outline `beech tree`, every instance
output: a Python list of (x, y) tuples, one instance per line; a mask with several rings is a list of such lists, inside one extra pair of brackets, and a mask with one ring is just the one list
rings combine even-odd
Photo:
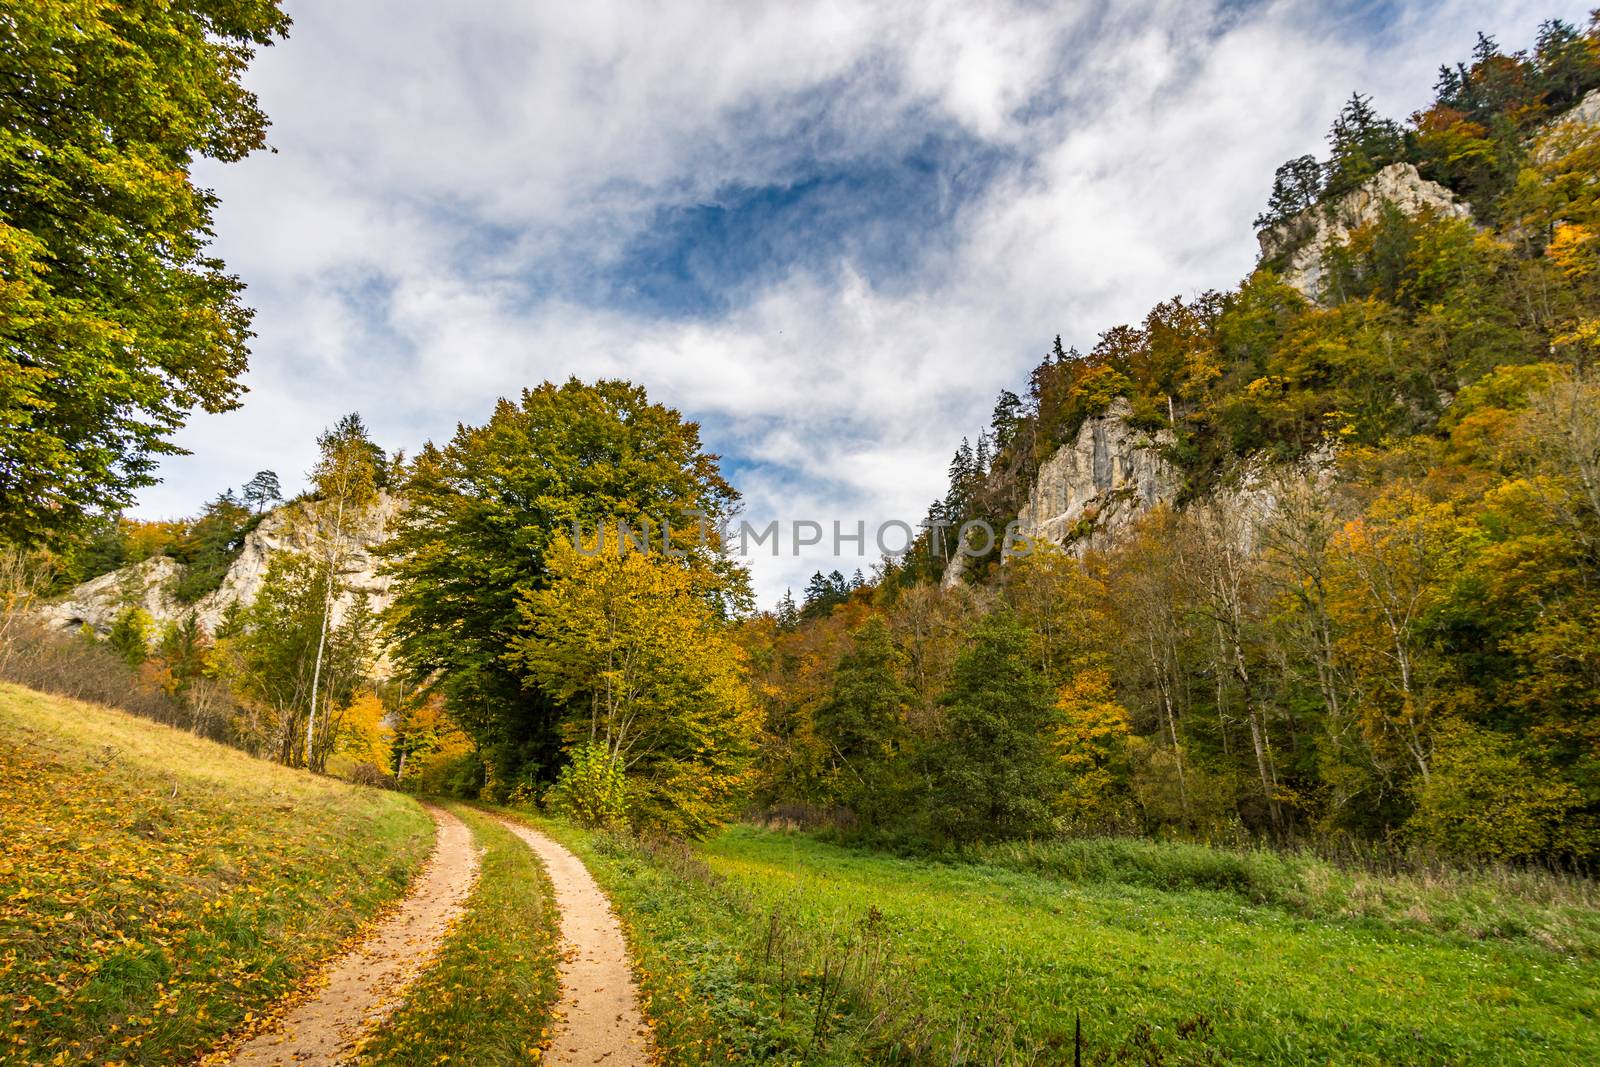
[(649, 401), (644, 389), (622, 380), (586, 384), (573, 379), (524, 391), (517, 401), (501, 400), (484, 426), (462, 426), (446, 446), (427, 445), (412, 459), (403, 488), (407, 502), (384, 545), (385, 572), (393, 576), (395, 600), (386, 618), (397, 662), (416, 684), (427, 683), (445, 695), (452, 715), (478, 744), (488, 766), (491, 794), (502, 791), (526, 769), (538, 780), (551, 781), (562, 761), (561, 708), (544, 691), (524, 686), (524, 674), (504, 658), (523, 635), (519, 601), (550, 584), (546, 556), (554, 542), (571, 538), (575, 524), (589, 538), (603, 525), (613, 543), (619, 519), (637, 529), (649, 523), (658, 545), (664, 524), (670, 524), (674, 550), (687, 552), (720, 578), (716, 591), (723, 613), (740, 610), (750, 602), (745, 574), (722, 557), (713, 532), (702, 542), (695, 534), (702, 520), (714, 528), (733, 508), (738, 495), (720, 474), (717, 457), (702, 450), (698, 425), (684, 421), (677, 411)]
[(132, 502), (134, 490), (154, 483), (157, 456), (182, 452), (169, 438), (196, 406), (215, 413), (237, 406), (253, 314), (241, 301), (244, 286), (208, 250), (215, 195), (192, 184), (189, 171), (197, 156), (233, 162), (264, 146), (267, 120), (240, 80), (255, 50), (285, 35), (290, 22), (275, 0), (136, 2), (86, 5), (57, 0), (8, 4), (0, 23), (0, 277), (0, 520), (0, 538), (24, 544), (64, 542), (97, 510), (114, 511)]

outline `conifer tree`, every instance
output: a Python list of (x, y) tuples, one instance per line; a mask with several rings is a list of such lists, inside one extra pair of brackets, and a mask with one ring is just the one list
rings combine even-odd
[(896, 771), (907, 736), (905, 717), (913, 696), (903, 681), (904, 657), (895, 647), (887, 624), (875, 614), (852, 635), (849, 648), (834, 673), (832, 693), (816, 714), (816, 726), (827, 746), (831, 780), (840, 799), (868, 821), (880, 822), (895, 813), (894, 796), (898, 787)]
[(1321, 192), (1323, 178), (1321, 166), (1313, 155), (1307, 154), (1290, 160), (1279, 166), (1275, 174), (1267, 208), (1253, 221), (1256, 227), (1261, 228), (1278, 225), (1308, 210), (1315, 205)]
[(1049, 686), (1031, 661), (1029, 633), (1012, 613), (1001, 608), (984, 617), (970, 633), (967, 645), (955, 664), (951, 685), (941, 701), (944, 707), (943, 738), (931, 760), (933, 821), (936, 829), (956, 841), (1018, 837), (1047, 830), (1050, 824), (1052, 799), (1061, 795), (1065, 776), (1049, 745), (1055, 700)]
[(242, 495), (243, 502), (254, 512), (259, 513), (265, 510), (270, 505), (283, 499), (281, 487), (278, 476), (273, 470), (263, 470), (258, 472), (243, 486)]
[(1335, 196), (1354, 189), (1387, 165), (1400, 159), (1403, 143), (1399, 126), (1391, 120), (1380, 117), (1372, 107), (1370, 97), (1354, 92), (1329, 131), (1328, 139), (1332, 152), (1325, 166), (1324, 196)]
[(791, 589), (787, 588), (779, 601), (776, 612), (776, 620), (779, 630), (787, 632), (793, 630), (798, 622), (800, 616)]

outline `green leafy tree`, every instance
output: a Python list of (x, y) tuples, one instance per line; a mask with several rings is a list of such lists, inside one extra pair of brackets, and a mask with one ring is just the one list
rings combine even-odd
[(290, 21), (274, 0), (135, 2), (87, 5), (60, 0), (8, 4), (0, 23), (0, 308), (0, 538), (22, 543), (63, 542), (96, 510), (114, 511), (130, 503), (135, 489), (154, 483), (156, 456), (182, 452), (168, 439), (195, 406), (218, 412), (238, 405), (252, 312), (241, 303), (243, 284), (207, 251), (216, 196), (192, 183), (189, 170), (197, 156), (232, 162), (265, 145), (266, 118), (240, 80), (255, 49), (285, 35)]
[[(318, 436), (319, 460), (311, 475), (318, 499), (315, 510), (321, 533), (326, 570), (325, 597), (311, 684), (307, 722), (307, 752), (313, 752), (319, 724), (319, 700), (322, 696), (321, 674), (332, 621), (338, 573), (347, 552), (345, 533), (347, 522), (373, 502), (384, 460), (384, 452), (369, 439), (364, 423), (356, 412), (343, 417), (334, 428)], [(333, 709), (330, 695), (328, 712), (320, 718), (331, 719)]]
[(1582, 795), (1570, 784), (1539, 769), (1517, 754), (1511, 743), (1492, 733), (1456, 724), (1443, 730), (1433, 774), (1419, 784), (1416, 810), (1406, 827), (1414, 836), (1450, 856), (1468, 860), (1523, 860), (1536, 857), (1590, 855), (1596, 846), (1596, 820), (1582, 813)]
[(664, 523), (670, 525), (674, 551), (686, 551), (720, 576), (716, 589), (726, 611), (749, 602), (746, 578), (718, 554), (714, 533), (703, 546), (694, 534), (702, 519), (713, 526), (729, 513), (738, 496), (720, 474), (716, 457), (703, 451), (697, 426), (669, 407), (650, 403), (643, 388), (615, 379), (588, 385), (574, 379), (525, 391), (517, 402), (501, 400), (484, 426), (462, 426), (447, 447), (425, 446), (410, 466), (404, 490), (408, 502), (383, 549), (388, 558), (384, 571), (394, 577), (395, 600), (387, 618), (397, 661), (418, 682), (431, 682), (445, 693), (451, 714), (480, 745), (495, 784), (504, 785), (529, 764), (547, 782), (561, 763), (560, 707), (543, 691), (525, 687), (523, 675), (505, 657), (523, 636), (519, 600), (549, 585), (548, 550), (579, 526), (590, 539), (601, 525), (613, 542), (619, 519), (636, 529), (650, 522), (658, 546)]
[(971, 631), (967, 646), (956, 662), (950, 687), (941, 701), (944, 710), (943, 735), (931, 760), (931, 813), (934, 830), (954, 840), (1005, 839), (1046, 832), (1052, 826), (1052, 809), (1065, 784), (1063, 767), (1051, 749), (1051, 734), (1056, 715), (1052, 690), (1034, 665), (1029, 632), (1012, 613), (1001, 608), (984, 617)]
[[(375, 635), (372, 615), (364, 597), (357, 597), (323, 641), (324, 606), (328, 602), (330, 577), (320, 560), (304, 554), (283, 553), (272, 556), (262, 588), (248, 607), (235, 611), (218, 632), (217, 666), (244, 705), (244, 713), (235, 724), (236, 734), (247, 744), (285, 763), (321, 770), (338, 735), (339, 717), (354, 701), (366, 679)], [(320, 705), (324, 713), (315, 730), (307, 730), (319, 645), (323, 652)]]

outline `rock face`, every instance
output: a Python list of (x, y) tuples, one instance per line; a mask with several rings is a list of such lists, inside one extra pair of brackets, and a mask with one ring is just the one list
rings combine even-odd
[(1593, 136), (1593, 128), (1600, 125), (1600, 88), (1590, 92), (1577, 104), (1547, 124), (1544, 131), (1535, 141), (1532, 148), (1532, 159), (1540, 164), (1546, 163), (1575, 147), (1575, 141)]
[[(1134, 523), (1159, 504), (1175, 504), (1182, 479), (1160, 450), (1172, 440), (1169, 430), (1151, 434), (1128, 425), (1131, 407), (1119, 398), (1101, 415), (1086, 421), (1073, 444), (1060, 448), (1041, 468), (1018, 520), (1020, 532), (1028, 538), (1052, 543), (1079, 557), (1090, 551), (1103, 551), (1118, 543)], [(1243, 464), (1206, 498), (1230, 516), (1230, 528), (1247, 552), (1280, 509), (1280, 494), (1293, 482), (1327, 488), (1335, 472), (1335, 450), (1325, 444), (1294, 464), (1268, 464), (1258, 458)], [(947, 572), (960, 581), (959, 556)]]
[(1158, 504), (1174, 501), (1181, 480), (1158, 449), (1172, 440), (1169, 430), (1152, 434), (1128, 425), (1131, 409), (1127, 401), (1119, 398), (1102, 414), (1086, 420), (1073, 443), (1062, 447), (1042, 465), (1018, 520), (1020, 532), (1027, 538), (1052, 542), (1078, 554), (1109, 546), (1132, 522)]
[(182, 572), (182, 566), (168, 556), (158, 556), (92, 579), (75, 587), (64, 599), (45, 606), (39, 614), (48, 626), (75, 632), (86, 624), (102, 636), (108, 634), (118, 614), (130, 606), (141, 608), (155, 619), (175, 619), (183, 617), (189, 608), (173, 598), (171, 590)]
[(1584, 125), (1600, 125), (1600, 88), (1591, 91), (1577, 104), (1558, 118), (1557, 123), (1580, 123)]
[[(232, 605), (251, 603), (262, 588), (270, 560), (285, 551), (321, 555), (332, 533), (331, 522), (324, 523), (303, 503), (292, 503), (272, 510), (246, 538), (241, 553), (227, 572), (219, 588), (192, 605), (179, 603), (170, 592), (183, 566), (169, 557), (156, 557), (85, 582), (42, 610), (41, 617), (51, 626), (74, 631), (87, 624), (103, 635), (109, 631), (117, 615), (129, 605), (141, 607), (159, 622), (179, 622), (192, 611), (207, 630), (214, 632)], [(375, 549), (401, 505), (397, 498), (382, 493), (373, 505), (345, 521), (341, 575), (344, 590), (335, 602), (333, 617), (336, 626), (359, 592), (367, 592), (374, 612), (390, 603), (389, 578), (378, 576)]]
[(1272, 259), (1288, 254), (1282, 273), (1283, 280), (1315, 303), (1322, 297), (1323, 257), (1330, 248), (1347, 240), (1352, 231), (1378, 220), (1383, 205), (1391, 202), (1410, 215), (1429, 210), (1442, 217), (1471, 221), (1471, 210), (1442, 185), (1423, 179), (1412, 163), (1397, 163), (1384, 168), (1357, 189), (1257, 234), (1263, 259)]

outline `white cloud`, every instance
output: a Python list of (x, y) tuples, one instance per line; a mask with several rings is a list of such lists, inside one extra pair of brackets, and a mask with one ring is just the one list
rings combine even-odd
[[(1254, 260), (1250, 222), (1281, 159), (1320, 147), (1323, 130), (1352, 88), (1372, 93), (1381, 109), (1401, 115), (1426, 101), (1435, 65), (1467, 53), (1477, 27), (1523, 43), (1549, 6), (1464, 0), (1344, 14), (1299, 0), (1241, 8), (1158, 1), (1108, 6), (1019, 3), (524, 4), (492, 0), (438, 4), (355, 1), (291, 4), (293, 38), (263, 53), (252, 72), (279, 152), (198, 172), (221, 196), (218, 249), (251, 286), (259, 334), (243, 410), (196, 420), (178, 439), (196, 455), (164, 464), (165, 483), (143, 495), (143, 514), (179, 514), (264, 466), (293, 482), (311, 463), (316, 430), (358, 408), (384, 444), (408, 449), (487, 416), (492, 400), (548, 377), (626, 375), (706, 425), (711, 445), (738, 464), (751, 518), (915, 519), (943, 488), (944, 468), (959, 436), (977, 432), (1001, 387), (1016, 388), (1057, 331), (1079, 345), (1166, 297), (1234, 284)], [(662, 317), (577, 297), (585, 272), (613, 260), (659, 208), (696, 204), (727, 185), (785, 184), (813, 161), (867, 158), (942, 126), (981, 141), (1008, 161), (894, 285), (875, 286), (856, 262), (805, 263), (715, 315)], [(764, 602), (826, 560), (758, 559), (752, 565)]]

